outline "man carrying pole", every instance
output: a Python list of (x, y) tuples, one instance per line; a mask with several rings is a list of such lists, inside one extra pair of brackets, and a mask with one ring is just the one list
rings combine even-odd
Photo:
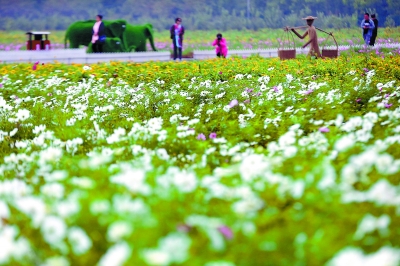
[[(310, 44), (310, 49), (308, 55), (309, 56), (316, 56), (316, 58), (322, 58), (322, 56), (320, 52), (318, 44), (318, 40), (316, 30), (316, 28), (312, 25), (316, 17), (311, 16), (307, 16), (307, 17), (302, 19), (307, 21), (308, 28), (306, 32), (301, 36), (294, 28), (290, 28), (293, 33), (294, 32), (300, 39), (304, 39), (308, 34), (309, 38), (309, 41), (301, 47), (304, 48)], [(290, 29), (289, 28), (285, 28), (288, 29)]]

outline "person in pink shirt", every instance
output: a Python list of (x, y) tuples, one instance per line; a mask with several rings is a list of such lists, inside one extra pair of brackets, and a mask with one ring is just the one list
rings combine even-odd
[(106, 35), (105, 31), (106, 31), (104, 23), (102, 21), (102, 15), (97, 15), (95, 25), (94, 23), (92, 34), (93, 32), (92, 39), (93, 51), (96, 53), (102, 53), (103, 51), (103, 45), (105, 41), (106, 37)]
[(225, 38), (222, 38), (222, 34), (220, 33), (219, 32), (216, 36), (217, 38), (213, 41), (212, 45), (216, 48), (216, 53), (218, 57), (222, 57), (226, 58), (228, 51), (228, 49)]

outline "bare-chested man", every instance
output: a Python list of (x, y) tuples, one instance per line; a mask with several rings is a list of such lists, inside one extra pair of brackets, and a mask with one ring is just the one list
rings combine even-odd
[(307, 21), (308, 29), (302, 36), (294, 29), (293, 28), (291, 29), (300, 39), (304, 39), (308, 34), (309, 36), (309, 41), (305, 44), (304, 44), (302, 48), (304, 48), (308, 45), (311, 44), (310, 50), (308, 54), (308, 56), (312, 56), (314, 55), (318, 58), (322, 58), (319, 48), (318, 43), (316, 28), (312, 25), (316, 17), (309, 16), (305, 18), (302, 18)]

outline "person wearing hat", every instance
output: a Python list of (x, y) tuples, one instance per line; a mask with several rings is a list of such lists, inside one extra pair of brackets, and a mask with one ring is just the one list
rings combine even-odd
[(376, 15), (374, 14), (372, 14), (371, 17), (375, 27), (372, 32), (372, 34), (370, 40), (369, 45), (374, 46), (377, 35), (378, 27), (378, 20), (376, 19)]
[(178, 57), (181, 61), (182, 57), (182, 49), (183, 37), (185, 30), (183, 26), (181, 24), (182, 21), (181, 18), (176, 18), (175, 20), (175, 24), (171, 26), (170, 31), (170, 35), (173, 43), (174, 51), (174, 59), (175, 61)]
[(309, 41), (301, 47), (304, 48), (310, 44), (310, 49), (308, 55), (309, 56), (316, 56), (316, 58), (322, 58), (322, 56), (319, 49), (318, 40), (316, 30), (316, 28), (312, 25), (316, 17), (311, 16), (307, 16), (307, 17), (302, 19), (307, 21), (308, 28), (306, 32), (302, 35), (301, 35), (293, 28), (291, 28), (291, 31), (295, 33), (300, 39), (304, 39), (308, 34), (309, 38)]
[(369, 18), (369, 13), (365, 13), (364, 15), (364, 19), (362, 20), (361, 25), (360, 25), (363, 30), (363, 38), (365, 42), (366, 45), (369, 45), (371, 37), (373, 33), (373, 29), (375, 28), (374, 22)]
[(97, 15), (96, 17), (96, 21), (93, 27), (92, 39), (91, 43), (92, 41), (93, 52), (98, 53), (102, 53), (103, 51), (103, 45), (105, 41), (106, 37), (106, 35), (105, 31), (106, 31), (104, 23), (102, 21), (103, 16), (101, 15)]

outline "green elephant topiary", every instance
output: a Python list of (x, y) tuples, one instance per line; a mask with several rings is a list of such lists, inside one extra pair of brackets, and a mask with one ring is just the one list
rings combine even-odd
[[(70, 42), (70, 48), (79, 48), (80, 45), (88, 46), (92, 38), (92, 34), (93, 26), (96, 21), (94, 20), (88, 20), (84, 21), (78, 21), (74, 23), (69, 26), (66, 32), (65, 39), (65, 49), (67, 45), (67, 40), (71, 41)], [(123, 34), (125, 31), (127, 24), (125, 20), (115, 20), (111, 21), (103, 21), (104, 25), (106, 29), (106, 37), (117, 37), (121, 39), (123, 38)], [(126, 51), (125, 47), (123, 50)], [(122, 47), (124, 44), (122, 42)]]
[[(123, 43), (120, 38), (116, 37), (106, 37), (106, 39), (103, 45), (103, 52), (107, 53), (116, 52), (125, 52), (125, 50), (123, 46)], [(90, 42), (87, 49), (87, 53), (93, 53), (92, 43)]]
[(154, 45), (153, 30), (152, 24), (134, 25), (127, 24), (122, 39), (124, 43), (124, 45), (129, 52), (134, 51), (138, 52), (145, 51), (147, 50), (146, 46), (146, 42), (148, 38), (149, 39), (151, 47), (152, 47), (153, 51), (158, 51), (157, 50)]

